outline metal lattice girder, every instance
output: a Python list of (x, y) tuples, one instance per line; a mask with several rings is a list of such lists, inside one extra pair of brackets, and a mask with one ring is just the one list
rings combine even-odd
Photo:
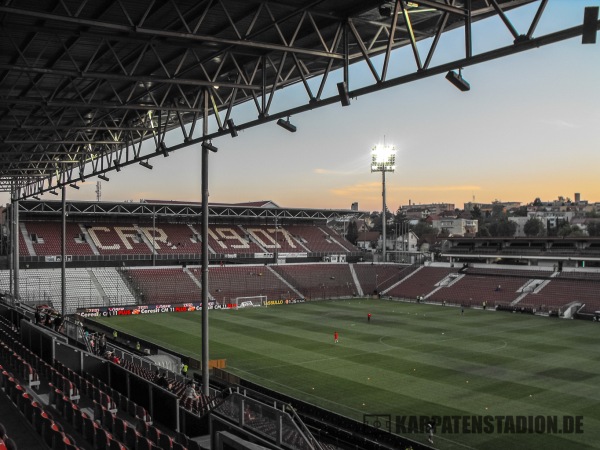
[[(581, 26), (536, 39), (532, 36), (548, 0), (422, 0), (417, 3), (404, 0), (380, 1), (349, 0), (281, 1), (226, 0), (214, 1), (180, 0), (139, 2), (130, 0), (61, 1), (39, 0), (14, 0), (0, 4), (0, 190), (12, 191), (15, 198), (27, 197), (70, 184), (197, 143), (230, 133), (227, 123), (238, 105), (248, 102), (256, 107), (256, 120), (234, 125), (239, 130), (340, 101), (338, 96), (322, 98), (328, 87), (338, 81), (332, 72), (340, 69), (353, 97), (582, 34)], [(475, 20), (498, 15), (515, 41), (484, 55), (471, 55), (471, 25)], [(431, 68), (432, 58), (445, 31), (463, 27), (465, 31), (464, 59)], [(531, 3), (538, 3), (538, 11), (527, 30), (516, 30), (506, 14), (509, 10)], [(284, 101), (287, 110), (273, 111), (274, 97), (284, 95), (286, 86), (301, 83), (307, 95), (302, 104), (291, 105)], [(352, 67), (358, 62), (366, 63), (372, 75), (372, 84), (353, 90)], [(400, 71), (389, 63), (392, 51), (410, 45), (414, 58)], [(195, 122), (203, 118), (205, 99), (214, 128), (207, 136)], [(164, 135), (171, 130), (180, 130), (181, 142), (167, 148)], [(420, 55), (417, 41), (432, 39), (427, 55)], [(383, 66), (373, 58), (383, 54)]]
[[(99, 202), (71, 201), (66, 204), (69, 217), (73, 218), (100, 215), (104, 217), (125, 217), (140, 218), (149, 220), (153, 217), (196, 220), (201, 216), (202, 205), (197, 203), (170, 203), (149, 201), (137, 203), (127, 202)], [(251, 206), (243, 204), (239, 205), (221, 204), (209, 204), (209, 215), (213, 221), (224, 220), (229, 221), (233, 218), (239, 218), (247, 220), (255, 220), (267, 223), (276, 220), (280, 223), (287, 219), (294, 221), (327, 221), (351, 215), (360, 218), (370, 214), (366, 211), (356, 211), (328, 209), (284, 208), (275, 207), (271, 204)], [(61, 201), (42, 201), (26, 200), (19, 202), (19, 211), (22, 217), (39, 217), (48, 218), (54, 216), (58, 218), (62, 216), (63, 210)]]

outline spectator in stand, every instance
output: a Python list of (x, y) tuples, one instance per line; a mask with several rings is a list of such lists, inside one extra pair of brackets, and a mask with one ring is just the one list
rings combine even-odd
[(62, 324), (62, 316), (59, 314), (58, 313), (53, 322), (54, 324), (54, 328), (56, 332), (59, 332)]
[(167, 379), (165, 374), (157, 370), (156, 373), (155, 383), (159, 386), (165, 389), (170, 390), (172, 386), (170, 382)]
[(187, 385), (183, 396), (184, 400), (188, 398), (195, 400), (199, 399), (199, 395), (196, 390), (195, 388), (195, 384), (194, 383), (190, 381)]
[(104, 333), (100, 336), (99, 343), (99, 348), (100, 354), (104, 354), (106, 351), (107, 345), (106, 336)]
[(40, 324), (42, 320), (42, 319), (39, 307), (36, 307), (34, 318), (35, 320), (35, 324)]
[(116, 354), (112, 353), (111, 357), (111, 361), (116, 364), (119, 365), (120, 365), (120, 360), (118, 356)]
[(244, 420), (247, 421), (251, 421), (255, 419), (255, 417), (253, 413), (248, 404), (246, 404), (244, 412)]

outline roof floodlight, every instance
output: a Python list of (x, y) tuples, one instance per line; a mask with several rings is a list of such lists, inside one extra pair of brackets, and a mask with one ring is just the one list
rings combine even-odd
[(286, 119), (288, 120), (280, 119), (277, 121), (277, 125), (278, 125), (290, 132), (296, 132), (297, 128), (292, 124), (291, 123), (289, 117)]
[(218, 151), (218, 148), (211, 144), (213, 143), (209, 142), (204, 142), (200, 145), (202, 145), (202, 147), (215, 153)]
[(597, 26), (599, 14), (599, 6), (590, 6), (584, 8), (584, 17), (582, 35), (582, 44), (596, 44)]
[(109, 178), (101, 174), (99, 174), (98, 177), (100, 179), (107, 182), (109, 181)]
[(461, 69), (459, 69), (459, 74), (453, 71), (449, 71), (446, 76), (446, 79), (452, 83), (456, 87), (460, 90), (464, 92), (470, 90), (470, 85), (462, 76)]
[(140, 161), (140, 165), (150, 170), (154, 169), (152, 168), (154, 167), (147, 162), (149, 161)]
[(344, 106), (349, 106), (350, 104), (350, 99), (346, 83), (344, 82), (339, 82), (341, 83), (337, 83), (337, 86), (340, 97), (340, 101), (343, 107)]
[(227, 126), (232, 137), (237, 137), (238, 135), (238, 133), (235, 127), (235, 125), (233, 119), (232, 120), (231, 118), (226, 121)]

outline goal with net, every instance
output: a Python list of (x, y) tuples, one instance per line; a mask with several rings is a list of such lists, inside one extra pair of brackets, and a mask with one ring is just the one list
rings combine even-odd
[(235, 305), (235, 309), (250, 307), (255, 307), (266, 306), (267, 296), (250, 296), (246, 297), (236, 297), (233, 303)]

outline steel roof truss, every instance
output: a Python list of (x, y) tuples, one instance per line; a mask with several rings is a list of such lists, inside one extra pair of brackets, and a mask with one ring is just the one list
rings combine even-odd
[(515, 40), (519, 39), (520, 35), (519, 34), (510, 21), (502, 9), (499, 5), (496, 0), (487, 0), (490, 1), (493, 7), (496, 11), (498, 15), (504, 23), (505, 24), (507, 28), (513, 36)]
[[(415, 35), (409, 13), (408, 12), (404, 0), (398, 0), (397, 4), (398, 4), (400, 8), (403, 15), (406, 29), (409, 37), (415, 60), (417, 66), (417, 70), (421, 70), (422, 66), (416, 42)], [(387, 52), (391, 51), (389, 48)]]
[(357, 44), (358, 44), (360, 51), (364, 58), (376, 82), (381, 82), (381, 79), (370, 58), (369, 53), (362, 40), (360, 36), (358, 31), (351, 20), (349, 20), (348, 25), (349, 29), (354, 37)]

